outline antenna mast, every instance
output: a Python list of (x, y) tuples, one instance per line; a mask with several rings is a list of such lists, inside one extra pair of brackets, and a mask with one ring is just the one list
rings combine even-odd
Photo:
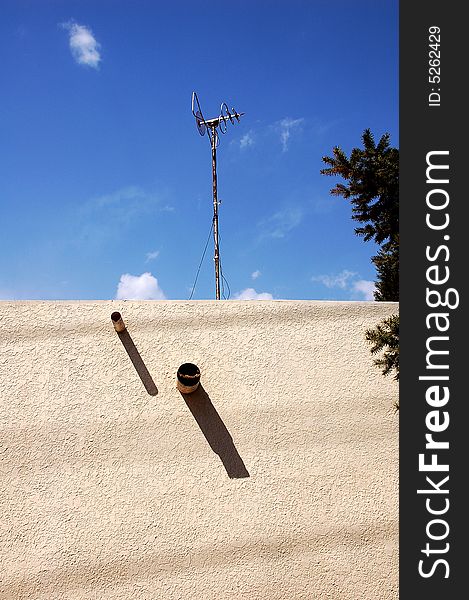
[(216, 299), (220, 300), (220, 265), (219, 242), (218, 219), (218, 208), (219, 204), (217, 191), (216, 150), (219, 144), (218, 128), (222, 134), (226, 133), (228, 120), (234, 125), (234, 118), (239, 123), (239, 118), (245, 113), (237, 113), (233, 107), (230, 112), (225, 102), (221, 103), (220, 113), (218, 117), (205, 121), (196, 92), (192, 93), (192, 112), (196, 120), (196, 125), (199, 133), (202, 137), (207, 130), (211, 145), (212, 167), (213, 219), (214, 253)]

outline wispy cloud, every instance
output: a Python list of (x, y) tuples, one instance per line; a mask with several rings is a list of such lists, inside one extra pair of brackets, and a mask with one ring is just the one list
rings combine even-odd
[(157, 279), (150, 272), (146, 272), (139, 276), (135, 276), (128, 274), (123, 274), (120, 279), (117, 289), (116, 299), (123, 300), (164, 300), (166, 297), (163, 291), (160, 287)]
[(154, 218), (158, 215), (174, 212), (174, 208), (165, 201), (166, 192), (154, 192), (146, 190), (138, 186), (126, 186), (113, 192), (92, 198), (77, 207), (77, 213), (75, 219), (75, 233), (74, 238), (77, 243), (84, 243), (101, 244), (120, 236), (130, 228), (135, 227), (145, 216)]
[(22, 40), (27, 37), (28, 33), (28, 30), (25, 25), (21, 24), (14, 30), (14, 34), (21, 40)]
[(254, 136), (252, 130), (251, 130), (241, 137), (239, 144), (241, 149), (243, 149), (254, 145), (255, 141), (254, 140)]
[(293, 119), (288, 117), (283, 119), (276, 124), (276, 128), (279, 133), (283, 152), (286, 152), (288, 149), (290, 141), (292, 134), (301, 131), (301, 127), (304, 122), (304, 118)]
[(350, 280), (357, 275), (357, 273), (346, 270), (344, 270), (338, 274), (334, 274), (313, 276), (311, 279), (315, 282), (319, 282), (329, 288), (337, 287), (343, 289), (347, 288)]
[(267, 124), (258, 120), (243, 136), (230, 140), (230, 145), (241, 150), (255, 146), (265, 149), (274, 147), (276, 141), (280, 142), (283, 154), (287, 152), (295, 141), (300, 140), (302, 135), (308, 133), (308, 139), (312, 138), (317, 142), (332, 128), (337, 126), (338, 122), (334, 121), (325, 122), (317, 117), (309, 116), (307, 119), (302, 117), (296, 119), (288, 117)]
[(98, 69), (101, 60), (100, 45), (95, 38), (90, 28), (71, 21), (66, 23), (62, 23), (61, 27), (68, 31), (69, 37), (69, 45), (72, 55), (77, 63), (83, 65)]
[(91, 200), (89, 204), (97, 208), (108, 208), (114, 211), (123, 208), (126, 212), (126, 216), (129, 216), (129, 212), (139, 213), (151, 207), (158, 207), (158, 211), (172, 212), (174, 207), (161, 202), (161, 195), (146, 190), (138, 186), (131, 185), (118, 189), (113, 192), (96, 197)]
[(154, 260), (159, 257), (160, 251), (158, 250), (150, 252), (149, 251), (146, 255), (146, 259), (145, 262), (149, 262)]
[(360, 280), (353, 282), (352, 287), (353, 291), (358, 295), (362, 295), (364, 300), (369, 301), (374, 300), (374, 293), (376, 289), (375, 283), (373, 281), (363, 280)]
[(240, 292), (236, 293), (233, 298), (235, 300), (273, 300), (272, 294), (266, 292), (260, 293), (256, 292), (255, 288), (246, 288)]
[(360, 299), (368, 301), (374, 300), (374, 296), (375, 286), (374, 282), (362, 279), (356, 279), (358, 275), (357, 273), (345, 269), (337, 274), (327, 274), (310, 277), (313, 282), (318, 282), (330, 289), (333, 288), (338, 288), (349, 292), (351, 296), (351, 299)]
[(251, 272), (251, 277), (254, 281), (255, 280), (260, 277), (261, 273), (261, 271), (257, 270), (252, 273)]
[(275, 213), (269, 217), (263, 220), (258, 224), (261, 231), (260, 239), (271, 238), (280, 239), (285, 237), (289, 232), (300, 224), (303, 218), (303, 210), (299, 207), (288, 207)]

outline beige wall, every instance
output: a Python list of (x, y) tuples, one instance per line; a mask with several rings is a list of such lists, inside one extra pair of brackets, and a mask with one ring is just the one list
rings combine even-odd
[[(399, 308), (391, 303), (285, 301), (259, 302), (0, 302), (0, 598), (62, 599), (263, 600), (377, 600), (398, 598), (398, 415), (394, 408), (398, 390), (396, 381), (383, 377), (373, 364), (363, 332)], [(177, 367), (188, 360), (200, 366), (203, 390), (185, 400), (174, 386)], [(124, 347), (125, 343), (138, 367), (139, 355), (159, 393), (148, 394)], [(110, 313), (120, 310), (130, 335), (120, 338), (111, 325)]]

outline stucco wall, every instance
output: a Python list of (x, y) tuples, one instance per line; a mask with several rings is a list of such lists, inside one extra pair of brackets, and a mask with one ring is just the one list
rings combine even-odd
[[(398, 388), (396, 382), (382, 376), (373, 364), (363, 331), (398, 309), (393, 303), (299, 302), (113, 302), (0, 302), (0, 598), (67, 599), (257, 600), (390, 599), (398, 598), (398, 415), (394, 409)], [(187, 361), (199, 365), (203, 389), (185, 400), (175, 387), (177, 367)], [(125, 339), (114, 331), (109, 316), (114, 309), (121, 312), (129, 333)], [(146, 380), (148, 394), (125, 348)]]

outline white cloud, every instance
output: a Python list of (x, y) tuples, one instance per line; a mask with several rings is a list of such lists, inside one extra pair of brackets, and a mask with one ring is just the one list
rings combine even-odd
[(258, 293), (254, 288), (248, 288), (242, 291), (235, 294), (233, 299), (236, 300), (273, 300), (272, 294), (268, 293)]
[(100, 45), (95, 38), (92, 32), (88, 27), (72, 22), (61, 24), (63, 28), (67, 30), (69, 34), (69, 44), (72, 55), (77, 63), (98, 69), (101, 60), (101, 56), (99, 51)]
[(376, 289), (374, 281), (362, 280), (357, 281), (353, 282), (352, 286), (353, 292), (363, 295), (363, 299), (367, 301), (374, 301), (374, 292)]
[(277, 123), (277, 129), (280, 134), (280, 139), (282, 144), (282, 148), (283, 152), (287, 152), (290, 139), (292, 132), (301, 130), (300, 126), (304, 122), (303, 118), (296, 119), (292, 119), (287, 117), (283, 119)]
[(159, 256), (160, 252), (159, 250), (155, 250), (157, 251), (148, 252), (146, 255), (146, 261), (144, 262), (149, 262), (156, 259)]
[(123, 300), (163, 300), (167, 298), (159, 286), (158, 281), (150, 272), (146, 272), (139, 276), (135, 276), (128, 274), (123, 274), (120, 279), (117, 290), (116, 299)]
[(261, 272), (258, 270), (254, 271), (251, 275), (251, 277), (254, 281), (255, 280), (261, 275)]
[(240, 140), (240, 147), (241, 149), (254, 145), (254, 139), (252, 131), (248, 131)]
[(303, 217), (303, 211), (298, 207), (290, 207), (286, 209), (278, 211), (268, 218), (259, 223), (262, 232), (261, 235), (261, 239), (266, 238), (283, 238), (293, 229), (299, 225)]
[(315, 282), (319, 282), (329, 288), (338, 287), (342, 289), (347, 288), (349, 284), (349, 280), (356, 276), (358, 274), (347, 270), (343, 270), (340, 274), (322, 275), (314, 276), (310, 279)]
[(374, 300), (375, 283), (372, 281), (357, 279), (358, 273), (343, 269), (340, 273), (336, 274), (320, 275), (311, 277), (312, 282), (318, 282), (329, 288), (337, 288), (348, 291), (351, 295), (351, 299), (357, 299), (357, 297), (362, 300), (370, 301)]

